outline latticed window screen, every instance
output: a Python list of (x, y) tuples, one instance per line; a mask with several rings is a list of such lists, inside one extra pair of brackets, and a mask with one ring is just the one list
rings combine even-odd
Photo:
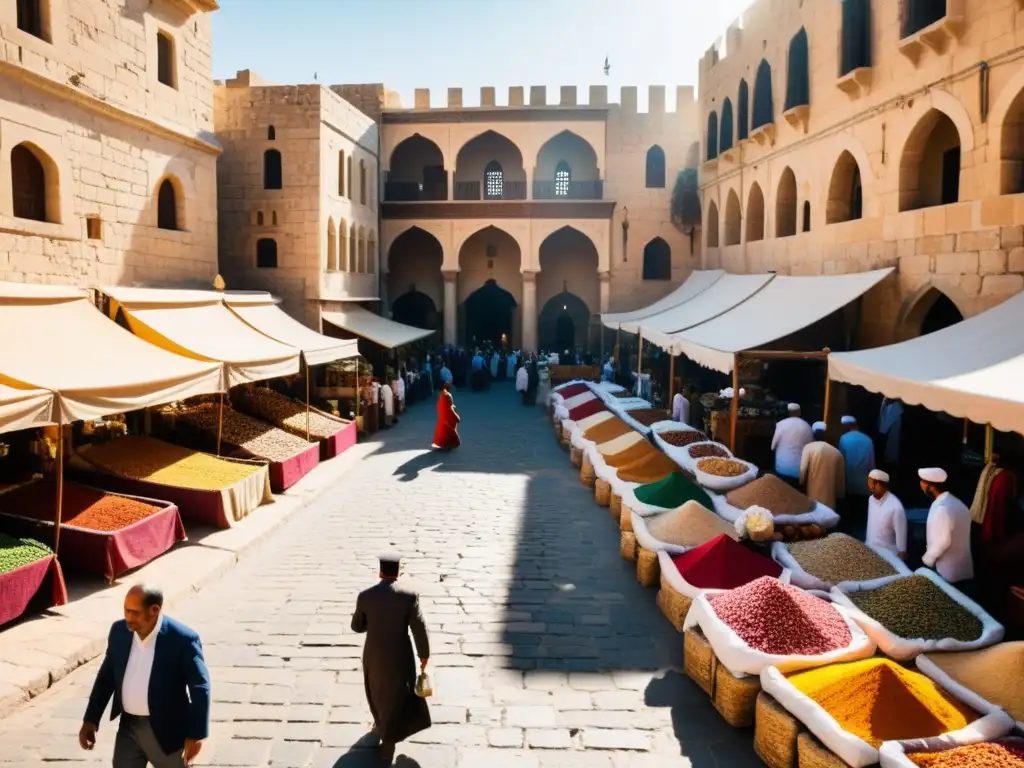
[(496, 161), (492, 161), (486, 166), (484, 175), (485, 179), (485, 195), (489, 198), (501, 198), (503, 195), (503, 174), (501, 165)]
[(555, 175), (555, 196), (568, 196), (570, 187), (571, 177), (571, 169), (565, 161), (561, 161), (556, 168)]

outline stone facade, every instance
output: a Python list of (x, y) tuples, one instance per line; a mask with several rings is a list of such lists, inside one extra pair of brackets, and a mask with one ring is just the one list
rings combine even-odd
[(246, 71), (214, 89), (215, 130), (224, 150), (219, 169), (220, 263), (228, 288), (267, 290), (282, 298), (284, 309), (318, 330), (323, 303), (378, 298), (378, 126), (372, 117), (344, 99), (339, 93), (351, 95), (371, 114), (382, 109), (388, 96), (381, 86), (348, 86), (332, 88), (318, 85), (278, 86), (263, 83), (257, 75)]
[(649, 113), (638, 113), (636, 87), (622, 88), (620, 103), (609, 103), (606, 87), (591, 87), (587, 104), (578, 103), (576, 87), (561, 87), (556, 103), (549, 103), (545, 87), (510, 88), (507, 106), (496, 106), (495, 88), (481, 88), (480, 107), (464, 107), (461, 89), (448, 89), (446, 107), (431, 108), (429, 91), (417, 90), (415, 108), (383, 110), (381, 160), (385, 177), (381, 251), (385, 299), (395, 317), (412, 321), (405, 305), (416, 294), (419, 317), (433, 315), (447, 342), (467, 342), (467, 301), (490, 281), (515, 303), (509, 345), (531, 349), (552, 345), (552, 329), (562, 316), (572, 316), (576, 344), (598, 348), (597, 313), (641, 307), (661, 297), (685, 279), (700, 259), (700, 229), (684, 232), (671, 222), (671, 200), (676, 178), (684, 168), (696, 169), (699, 138), (693, 88), (679, 87), (676, 112), (666, 112), (664, 87), (651, 87)]
[(221, 148), (212, 137), (211, 14), (218, 6), (214, 0), (160, 0), (147, 4), (116, 0), (40, 0), (5, 4), (0, 7), (0, 209), (0, 279), (20, 282), (208, 286), (217, 272), (216, 160)]
[(1024, 100), (1020, 45), (1024, 37), (1024, 13), (1018, 0), (847, 0), (843, 3), (758, 0), (703, 58), (700, 66), (701, 180), (704, 232), (702, 265), (741, 273), (774, 270), (786, 274), (836, 274), (896, 265), (899, 274), (866, 296), (859, 344), (871, 347), (919, 334), (928, 311), (945, 295), (964, 318), (990, 307), (1024, 288)]

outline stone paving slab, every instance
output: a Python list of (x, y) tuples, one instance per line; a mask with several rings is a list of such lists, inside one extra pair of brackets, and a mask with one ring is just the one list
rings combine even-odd
[[(618, 553), (618, 529), (581, 484), (540, 409), (523, 408), (509, 386), (483, 394), (457, 393), (464, 447), (448, 455), (425, 452), (433, 427), (432, 407), (411, 409), (354, 471), (263, 541), (257, 557), (248, 557), (169, 611), (201, 632), (213, 681), (212, 732), (197, 765), (246, 767), (340, 768), (378, 765), (367, 737), (372, 722), (364, 698), (360, 661), (362, 639), (348, 628), (356, 594), (375, 581), (377, 553), (394, 548), (405, 554), (405, 578), (419, 588), (431, 636), (435, 697), (430, 701), (435, 726), (400, 745), (396, 764), (408, 768), (664, 768), (743, 768), (759, 764), (751, 748), (751, 732), (731, 730), (714, 711), (704, 694), (680, 673), (682, 640), (654, 606), (654, 591), (642, 588)], [(0, 768), (56, 761), (109, 766), (114, 729), (103, 725), (95, 753), (80, 752), (75, 737), (98, 662), (93, 660), (0, 722)], [(112, 605), (93, 621), (107, 624), (120, 614)]]

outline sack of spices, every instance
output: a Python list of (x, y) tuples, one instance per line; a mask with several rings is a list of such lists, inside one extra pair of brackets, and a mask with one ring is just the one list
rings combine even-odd
[(995, 712), (961, 730), (932, 738), (885, 742), (879, 747), (880, 767), (885, 768), (991, 768), (1019, 768), (1024, 765), (1024, 738), (1012, 735), (1014, 724), (1012, 718), (1001, 712)]
[(827, 591), (837, 585), (842, 587), (869, 586), (876, 581), (898, 575), (909, 575), (911, 571), (904, 562), (887, 550), (875, 547), (842, 533), (833, 533), (823, 538), (787, 543), (777, 542), (772, 545), (772, 558), (793, 572), (792, 583), (800, 588)]
[(587, 430), (610, 419), (616, 418), (611, 411), (605, 410), (598, 412), (579, 421), (574, 423), (571, 432), (571, 446), (582, 449), (592, 441), (588, 441), (585, 435)]
[(694, 466), (694, 473), (699, 484), (708, 489), (720, 492), (727, 492), (741, 487), (756, 479), (759, 470), (755, 465), (734, 457), (727, 458), (711, 457), (696, 459)]

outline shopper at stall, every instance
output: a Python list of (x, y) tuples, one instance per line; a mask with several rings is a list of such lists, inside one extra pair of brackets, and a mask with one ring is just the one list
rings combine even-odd
[(803, 448), (814, 439), (810, 425), (800, 417), (801, 409), (797, 403), (789, 403), (788, 408), (789, 416), (777, 423), (770, 449), (775, 452), (775, 470), (777, 475), (795, 485), (799, 483), (800, 470)]
[(406, 408), (406, 373), (403, 368), (398, 376), (393, 383), (396, 406), (397, 413), (403, 413)]
[(689, 424), (690, 410), (690, 404), (685, 395), (681, 392), (674, 394), (672, 406), (672, 420), (686, 424)]
[(455, 409), (453, 397), (451, 393), (452, 384), (445, 382), (441, 386), (441, 390), (436, 404), (437, 420), (432, 444), (433, 448), (443, 450), (451, 450), (461, 445), (461, 440), (457, 430), (460, 418)]
[(515, 378), (518, 367), (519, 356), (517, 351), (512, 351), (506, 359), (506, 378), (511, 379)]
[(114, 623), (109, 633), (106, 653), (95, 680), (79, 735), (80, 747), (92, 751), (105, 708), (112, 699), (110, 719), (121, 719), (115, 740), (112, 764), (114, 768), (181, 768), (190, 764), (199, 753), (208, 734), (210, 717), (210, 681), (199, 636), (190, 628), (163, 614), (163, 592), (155, 586), (137, 585), (128, 590), (124, 603), (124, 619)]
[(381, 388), (381, 393), (384, 410), (384, 426), (390, 426), (395, 423), (394, 398), (393, 390), (390, 385), (383, 385)]
[[(362, 654), (364, 685), (368, 703), (374, 722), (374, 734), (380, 741), (378, 752), (381, 759), (389, 765), (394, 756), (396, 744), (431, 727), (431, 719), (426, 700), (416, 694), (417, 672), (426, 670), (430, 654), (429, 637), (417, 593), (408, 587), (399, 585), (400, 556), (388, 554), (379, 557), (379, 583), (359, 593), (351, 624), (353, 632), (367, 635)], [(419, 671), (416, 665), (410, 631), (419, 661)]]
[(843, 457), (839, 450), (827, 442), (826, 437), (827, 425), (819, 421), (812, 426), (814, 441), (806, 445), (802, 451), (799, 476), (801, 485), (806, 484), (806, 495), (835, 511), (837, 499), (842, 498), (845, 492), (845, 478)]
[(843, 455), (845, 462), (847, 491), (848, 495), (866, 500), (870, 493), (868, 486), (868, 478), (871, 471), (876, 468), (873, 442), (869, 436), (860, 431), (856, 418), (850, 415), (846, 415), (841, 420), (844, 432), (839, 441), (838, 446)]
[(906, 559), (907, 547), (907, 520), (903, 503), (889, 489), (889, 474), (879, 469), (873, 469), (869, 474), (868, 482), (871, 494), (868, 500), (868, 511), (866, 535), (865, 539), (867, 544), (891, 552), (902, 559)]
[(970, 511), (964, 503), (949, 492), (946, 485), (948, 478), (946, 471), (940, 468), (923, 468), (918, 470), (921, 490), (932, 501), (926, 524), (926, 551), (922, 559), (924, 565), (935, 570), (950, 583), (967, 582), (973, 579), (974, 572), (971, 551), (971, 522)]
[(531, 405), (528, 394), (529, 388), (529, 372), (527, 364), (521, 363), (516, 373), (515, 380), (516, 391), (520, 394), (523, 405)]
[(615, 373), (614, 370), (614, 357), (609, 357), (603, 366), (601, 380), (605, 382), (613, 382)]

